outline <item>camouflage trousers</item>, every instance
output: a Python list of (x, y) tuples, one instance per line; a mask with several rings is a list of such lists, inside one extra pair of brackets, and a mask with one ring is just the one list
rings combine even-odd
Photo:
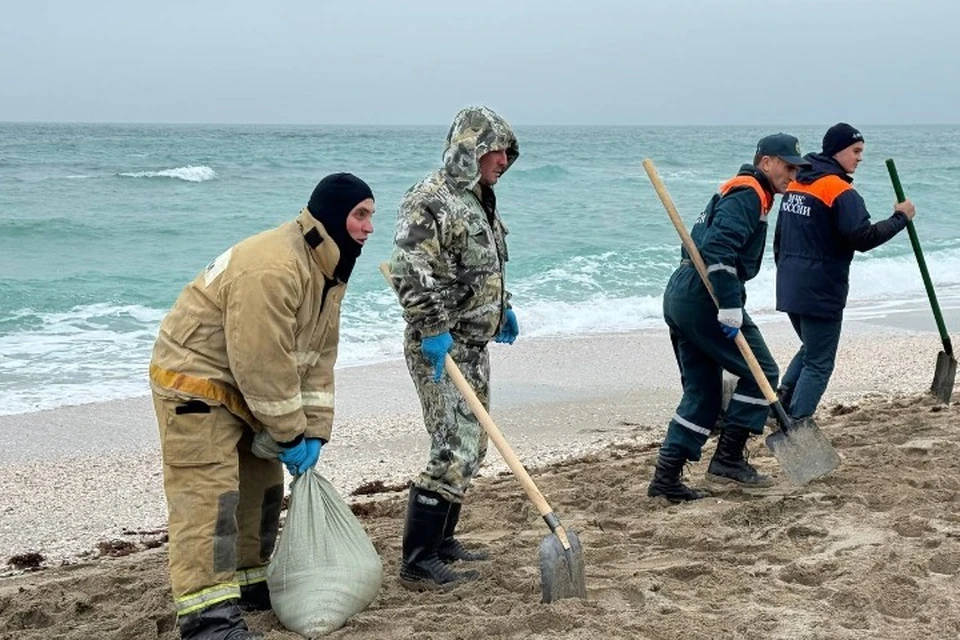
[[(421, 341), (408, 329), (404, 347), (406, 362), (421, 402), (425, 426), (431, 438), (431, 448), (426, 468), (414, 482), (418, 487), (438, 493), (451, 502), (460, 503), (486, 455), (488, 440), (482, 426), (445, 372), (439, 382), (433, 382), (434, 368), (421, 352)], [(450, 354), (485, 408), (489, 409), (489, 354), (486, 346), (470, 345), (455, 341)]]

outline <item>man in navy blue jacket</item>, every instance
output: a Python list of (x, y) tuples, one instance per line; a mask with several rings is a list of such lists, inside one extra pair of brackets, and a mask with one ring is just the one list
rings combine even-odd
[(915, 206), (909, 201), (896, 204), (892, 216), (872, 225), (863, 199), (852, 186), (852, 175), (861, 161), (864, 145), (863, 134), (847, 123), (837, 123), (825, 133), (820, 154), (812, 153), (805, 156), (811, 165), (801, 170), (782, 198), (774, 237), (774, 255), (777, 268), (776, 287), (777, 309), (786, 312), (802, 344), (783, 376), (778, 394), (786, 410), (795, 419), (811, 419), (826, 388), (834, 366), (849, 287), (849, 269), (855, 251), (868, 251), (886, 242), (902, 230), (915, 214)]
[(796, 137), (781, 132), (760, 139), (752, 164), (742, 164), (737, 175), (723, 184), (692, 227), (691, 236), (703, 259), (719, 308), (715, 305), (685, 249), (681, 251), (681, 264), (670, 277), (664, 293), (663, 307), (680, 370), (684, 396), (670, 422), (659, 453), (655, 473), (648, 489), (648, 497), (663, 497), (674, 503), (702, 498), (707, 494), (681, 483), (684, 463), (701, 459), (701, 450), (721, 412), (723, 369), (740, 377), (722, 422), (717, 446), (706, 473), (714, 480), (730, 481), (753, 487), (771, 486), (773, 480), (759, 473), (743, 456), (749, 436), (762, 433), (769, 407), (733, 338), (742, 331), (770, 384), (776, 387), (779, 371), (758, 328), (744, 308), (746, 296), (744, 284), (759, 273), (767, 237), (767, 218), (776, 194), (782, 194), (797, 175), (798, 167), (805, 164)]

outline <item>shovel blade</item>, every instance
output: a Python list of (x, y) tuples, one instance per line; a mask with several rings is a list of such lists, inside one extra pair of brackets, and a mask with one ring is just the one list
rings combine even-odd
[(586, 598), (586, 590), (582, 549), (577, 535), (568, 529), (566, 533), (571, 549), (565, 549), (556, 535), (552, 533), (544, 538), (539, 549), (542, 592), (542, 603), (549, 603), (565, 598)]
[(803, 485), (827, 474), (840, 466), (840, 458), (831, 444), (812, 419), (808, 418), (793, 423), (788, 430), (781, 429), (769, 435), (765, 441), (767, 446), (775, 456), (788, 479), (794, 484)]
[(957, 362), (955, 358), (944, 351), (940, 351), (938, 354), (934, 379), (931, 387), (931, 391), (942, 403), (949, 404), (953, 390), (956, 376)]

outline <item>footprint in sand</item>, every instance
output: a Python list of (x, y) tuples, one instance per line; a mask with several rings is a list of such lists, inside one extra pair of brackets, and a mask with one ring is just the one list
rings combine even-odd
[(873, 604), (877, 612), (896, 618), (906, 619), (915, 617), (918, 610), (926, 602), (926, 597), (922, 596), (920, 588), (916, 580), (907, 576), (894, 576), (875, 585), (874, 591), (876, 595)]
[(960, 552), (951, 551), (949, 552), (941, 552), (933, 555), (927, 563), (927, 568), (931, 573), (935, 573), (949, 575), (956, 575), (960, 569)]
[(710, 565), (704, 562), (695, 562), (691, 563), (676, 564), (671, 566), (664, 567), (659, 570), (652, 570), (651, 573), (658, 573), (677, 580), (686, 581), (692, 580), (700, 576), (712, 574), (715, 570)]
[(824, 538), (828, 536), (828, 532), (825, 528), (817, 526), (810, 526), (802, 524), (789, 527), (786, 532), (788, 537), (795, 542), (807, 540)]
[(780, 570), (778, 578), (784, 582), (814, 587), (819, 586), (831, 579), (836, 575), (840, 565), (834, 562), (815, 562), (811, 563), (797, 562), (791, 562)]
[(893, 526), (893, 530), (900, 536), (908, 538), (918, 538), (929, 532), (935, 531), (928, 520), (912, 516), (908, 516), (898, 520)]
[(637, 585), (628, 584), (621, 588), (607, 588), (596, 590), (591, 590), (588, 595), (589, 599), (601, 604), (604, 608), (617, 610), (628, 609), (633, 610), (644, 609), (646, 602), (645, 587)]
[(40, 629), (48, 627), (54, 624), (54, 619), (49, 615), (39, 606), (33, 606), (23, 611), (18, 612), (12, 615), (7, 623), (7, 627), (11, 629)]

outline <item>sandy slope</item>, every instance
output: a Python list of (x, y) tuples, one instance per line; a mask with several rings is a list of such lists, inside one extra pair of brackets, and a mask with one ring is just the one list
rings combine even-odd
[[(960, 409), (935, 405), (926, 395), (865, 400), (859, 405), (832, 408), (821, 416), (824, 429), (844, 458), (840, 470), (801, 489), (781, 483), (770, 489), (747, 492), (704, 482), (705, 461), (690, 468), (692, 482), (715, 490), (713, 498), (676, 507), (644, 496), (655, 455), (648, 426), (637, 427), (633, 439), (591, 455), (540, 469), (535, 477), (568, 527), (578, 532), (585, 550), (589, 599), (541, 605), (536, 548), (547, 531), (511, 476), (480, 478), (464, 510), (464, 540), (489, 545), (495, 559), (479, 564), (484, 579), (447, 593), (411, 593), (399, 587), (396, 576), (405, 494), (385, 494), (362, 521), (384, 559), (387, 578), (375, 603), (330, 637), (346, 639), (441, 638), (601, 638), (952, 638), (960, 636), (960, 473)], [(26, 574), (0, 581), (0, 639), (134, 640), (175, 639), (163, 547), (120, 558)], [(275, 640), (299, 637), (282, 629), (271, 613), (250, 616), (251, 625)], [(752, 458), (763, 471), (778, 474), (776, 460), (756, 441)]]

